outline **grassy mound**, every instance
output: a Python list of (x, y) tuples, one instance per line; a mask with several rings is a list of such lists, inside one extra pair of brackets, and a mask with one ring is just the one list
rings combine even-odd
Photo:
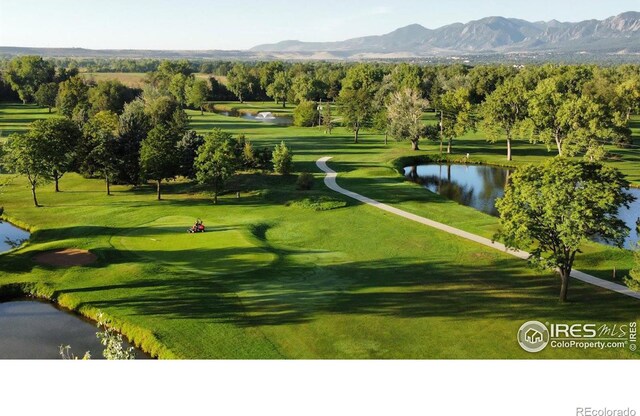
[(123, 248), (130, 251), (146, 260), (192, 272), (207, 274), (217, 274), (242, 273), (268, 265), (275, 258), (272, 254), (254, 244), (244, 231), (239, 228), (232, 228), (224, 226), (216, 227), (214, 222), (203, 219), (207, 228), (205, 233), (191, 234), (186, 231), (195, 222), (196, 218), (179, 216), (167, 216), (134, 229), (117, 239)]
[(309, 209), (315, 211), (327, 211), (340, 208), (347, 206), (347, 203), (343, 200), (333, 198), (324, 196), (318, 197), (311, 197), (289, 202), (287, 205), (291, 207), (299, 208), (304, 209)]

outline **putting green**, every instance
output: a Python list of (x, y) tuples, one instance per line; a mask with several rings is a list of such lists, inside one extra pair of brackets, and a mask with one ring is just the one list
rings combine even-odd
[(275, 255), (258, 246), (246, 232), (240, 228), (216, 227), (214, 223), (203, 218), (204, 223), (207, 227), (206, 233), (191, 234), (187, 232), (188, 228), (195, 223), (196, 218), (179, 216), (167, 216), (150, 223), (143, 225), (121, 236), (114, 238), (116, 245), (146, 259), (152, 260), (158, 263), (179, 268), (192, 272), (207, 274), (223, 274), (247, 272), (268, 265), (275, 259)]

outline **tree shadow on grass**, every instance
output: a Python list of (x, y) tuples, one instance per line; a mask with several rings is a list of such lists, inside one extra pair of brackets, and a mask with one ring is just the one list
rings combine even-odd
[[(403, 318), (423, 318), (434, 317), (461, 320), (473, 319), (548, 320), (558, 319), (574, 321), (629, 321), (638, 319), (637, 301), (574, 281), (570, 290), (571, 303), (559, 304), (557, 298), (559, 288), (558, 279), (548, 275), (537, 277), (525, 276), (517, 260), (501, 260), (484, 269), (452, 263), (415, 262), (409, 258), (373, 262), (354, 262), (324, 267), (280, 261), (277, 266), (241, 274), (217, 276), (191, 274), (181, 275), (166, 273), (150, 279), (135, 279), (121, 284), (67, 289), (58, 294), (92, 293), (91, 298), (105, 299), (82, 303), (97, 308), (122, 307), (133, 310), (135, 314), (159, 316), (165, 319), (191, 319), (230, 323), (245, 327), (294, 324), (312, 321), (328, 314), (385, 316)], [(103, 297), (99, 292), (111, 292)]]

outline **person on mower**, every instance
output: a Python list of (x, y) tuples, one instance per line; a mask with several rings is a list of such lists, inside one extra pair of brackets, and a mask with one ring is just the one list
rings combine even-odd
[(205, 227), (202, 221), (203, 220), (198, 219), (194, 225), (187, 231), (190, 233), (194, 233), (205, 232)]

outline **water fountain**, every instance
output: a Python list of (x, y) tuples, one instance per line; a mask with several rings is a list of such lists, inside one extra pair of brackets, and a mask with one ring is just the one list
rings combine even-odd
[(256, 120), (274, 120), (277, 118), (270, 112), (259, 112), (255, 117)]

